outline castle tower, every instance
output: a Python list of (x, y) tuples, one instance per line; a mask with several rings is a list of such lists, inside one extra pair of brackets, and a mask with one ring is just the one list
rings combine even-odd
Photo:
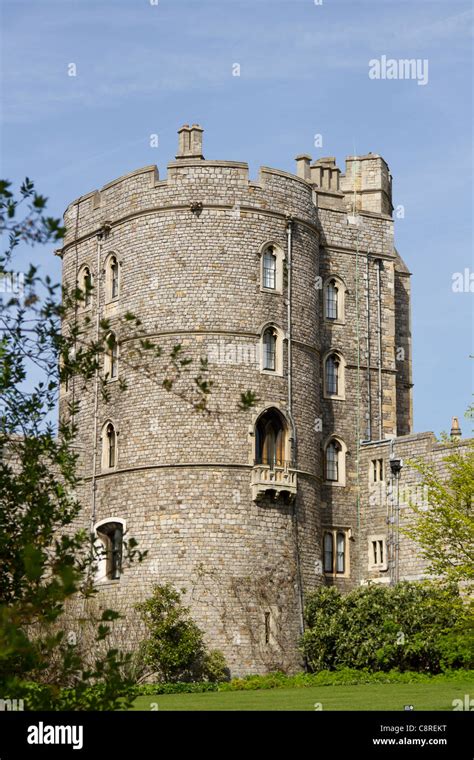
[[(369, 512), (363, 485), (369, 477), (360, 447), (411, 432), (411, 357), (409, 273), (394, 246), (390, 171), (377, 154), (348, 158), (344, 175), (332, 157), (297, 156), (296, 175), (262, 166), (257, 181), (250, 180), (245, 162), (204, 160), (201, 127), (195, 124), (180, 128), (178, 152), (162, 181), (155, 166), (144, 167), (74, 201), (65, 212), (67, 234), (62, 252), (64, 285), (93, 283), (93, 292), (76, 316), (91, 334), (107, 319), (112, 334), (102, 370), (110, 400), (101, 397), (99, 379), (84, 389), (78, 380), (62, 391), (62, 412), (70, 400), (81, 401), (76, 418), (81, 456), (83, 521), (108, 550), (97, 580), (100, 600), (125, 613), (125, 630), (131, 646), (136, 618), (132, 604), (150, 594), (153, 585), (169, 582), (185, 590), (194, 619), (204, 629), (209, 645), (223, 651), (233, 674), (302, 667), (298, 649), (306, 593), (326, 583), (348, 591), (365, 577)], [(120, 556), (124, 534), (134, 537), (148, 554), (144, 562), (121, 571)], [(197, 410), (192, 378), (200, 374), (213, 382), (208, 411)], [(139, 355), (140, 338), (160, 346), (161, 355)], [(251, 390), (258, 400), (252, 409), (239, 408), (240, 395)], [(139, 337), (123, 322), (128, 312), (142, 320)], [(177, 376), (177, 366), (186, 368), (171, 388), (162, 381)], [(378, 480), (384, 476), (378, 459), (371, 465)], [(180, 345), (175, 366), (169, 354)]]
[[(82, 457), (84, 520), (109, 549), (110, 559), (101, 569), (100, 598), (126, 614), (127, 625), (134, 626), (133, 604), (149, 594), (154, 583), (170, 582), (187, 590), (186, 601), (212, 647), (223, 650), (233, 674), (302, 667), (296, 647), (301, 630), (303, 590), (322, 583), (319, 515), (320, 447), (315, 444), (315, 421), (320, 418), (318, 294), (314, 285), (318, 271), (318, 221), (311, 183), (282, 171), (262, 167), (257, 181), (249, 181), (247, 163), (203, 159), (201, 127), (181, 127), (176, 160), (169, 164), (167, 180), (160, 180), (154, 165), (132, 172), (73, 202), (64, 214), (68, 232), (62, 253), (64, 283), (70, 286), (91, 277), (93, 294), (77, 317), (90, 320), (91, 332), (99, 319), (108, 319), (119, 349), (104, 361), (110, 399), (107, 404), (94, 384), (82, 390), (78, 381), (63, 392), (63, 406), (74, 397), (80, 404), (76, 420)], [(137, 342), (120, 322), (128, 311), (140, 318), (143, 337), (162, 347), (162, 358), (136, 361)], [(165, 359), (177, 344), (193, 362), (185, 376), (171, 392), (162, 387)], [(189, 400), (201, 357), (207, 358), (212, 388), (207, 414), (195, 410)], [(139, 548), (148, 552), (146, 560), (121, 572), (114, 557), (124, 531), (138, 540)], [(240, 393), (253, 390), (258, 400), (254, 409), (239, 410)]]

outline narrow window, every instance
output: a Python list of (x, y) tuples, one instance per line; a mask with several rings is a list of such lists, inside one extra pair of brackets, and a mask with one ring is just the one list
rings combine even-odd
[(338, 395), (339, 389), (339, 359), (333, 354), (326, 359), (326, 391), (328, 395)]
[(377, 542), (378, 541), (372, 541), (373, 560), (373, 564), (375, 565), (378, 564)]
[(118, 344), (114, 333), (110, 333), (107, 338), (107, 347), (105, 367), (105, 371), (109, 378), (110, 379), (116, 379), (118, 376)]
[(338, 532), (336, 538), (336, 572), (341, 574), (345, 572), (345, 536), (343, 532)]
[(326, 448), (326, 479), (330, 481), (337, 482), (339, 478), (339, 453), (340, 447), (336, 441), (331, 441)]
[(111, 378), (116, 378), (118, 373), (118, 346), (116, 341), (114, 337), (114, 340), (111, 351)]
[(111, 274), (111, 299), (118, 297), (119, 293), (119, 270), (118, 263), (116, 257), (112, 257), (110, 264)]
[(338, 289), (335, 280), (330, 280), (326, 287), (325, 312), (326, 318), (336, 320), (338, 317)]
[(324, 572), (333, 573), (333, 534), (327, 531), (324, 535)]
[(383, 544), (383, 540), (379, 540), (378, 542), (379, 546), (379, 563), (382, 564), (384, 563), (384, 557)]
[(107, 466), (111, 468), (115, 467), (116, 459), (116, 433), (113, 424), (109, 423), (106, 428), (107, 458)]
[(267, 328), (263, 335), (263, 369), (268, 370), (275, 371), (276, 367), (276, 338), (275, 331), (271, 328)]
[(108, 522), (97, 528), (97, 533), (104, 546), (105, 554), (106, 577), (111, 580), (115, 580), (120, 578), (122, 565), (123, 536), (123, 527), (121, 523), (115, 522)]
[(371, 465), (372, 463), (372, 478), (374, 482), (383, 481), (383, 459), (373, 459)]
[(263, 257), (263, 285), (265, 288), (274, 289), (276, 288), (276, 276), (277, 260), (272, 246), (269, 246), (265, 251)]
[(269, 644), (270, 642), (270, 618), (271, 620), (270, 612), (266, 611), (264, 616), (265, 632), (265, 644)]
[(83, 271), (82, 285), (82, 289), (84, 293), (84, 309), (91, 305), (91, 295), (92, 283), (90, 269), (86, 266)]

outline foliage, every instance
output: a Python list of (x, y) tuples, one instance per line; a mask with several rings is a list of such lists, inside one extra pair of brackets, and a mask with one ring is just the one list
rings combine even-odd
[(136, 692), (137, 696), (151, 696), (163, 694), (188, 693), (195, 693), (214, 692), (219, 690), (219, 684), (211, 681), (183, 682), (178, 682), (168, 683), (156, 683), (142, 684), (136, 687)]
[(471, 586), (474, 580), (474, 443), (470, 442), (466, 450), (455, 447), (444, 459), (447, 469), (447, 477), (440, 475), (438, 470), (434, 465), (424, 462), (411, 462), (412, 466), (422, 475), (422, 484), (428, 488), (427, 508), (411, 505), (415, 516), (411, 524), (401, 530), (420, 546), (421, 555), (427, 560), (427, 572), (448, 582), (465, 582)]
[(470, 678), (474, 678), (474, 671), (458, 670), (448, 670), (440, 674), (434, 675), (409, 671), (401, 672), (396, 670), (372, 672), (347, 668), (342, 668), (335, 671), (324, 670), (316, 673), (301, 672), (290, 676), (280, 672), (275, 672), (264, 675), (255, 674), (219, 683), (206, 681), (196, 682), (152, 683), (141, 685), (136, 688), (136, 696), (150, 696), (162, 694), (243, 691), (249, 691), (279, 689), (306, 688), (321, 686), (345, 686), (365, 684), (375, 684), (398, 683), (404, 684), (417, 683), (429, 683), (465, 681)]
[(205, 645), (202, 632), (189, 615), (189, 609), (182, 604), (181, 598), (184, 591), (178, 591), (170, 584), (154, 586), (152, 595), (146, 600), (137, 604), (136, 608), (141, 614), (148, 631), (148, 637), (143, 643), (142, 651), (144, 660), (153, 673), (157, 673), (162, 681), (167, 682), (191, 681), (200, 679), (213, 682), (227, 677), (227, 668), (222, 653), (216, 650), (208, 652)]
[[(378, 585), (360, 588), (342, 596), (334, 587), (320, 589), (309, 596), (306, 607), (307, 629), (302, 638), (302, 649), (312, 671), (333, 670), (346, 667), (386, 672), (396, 668), (401, 671), (410, 670), (435, 673), (450, 665), (448, 633), (452, 637), (451, 648), (461, 647), (456, 658), (451, 660), (461, 667), (473, 667), (473, 657), (461, 656), (466, 647), (459, 643), (468, 636), (469, 609), (463, 602), (455, 585), (442, 587), (436, 584), (426, 583), (401, 583), (393, 587)], [(471, 650), (473, 641), (471, 628)]]

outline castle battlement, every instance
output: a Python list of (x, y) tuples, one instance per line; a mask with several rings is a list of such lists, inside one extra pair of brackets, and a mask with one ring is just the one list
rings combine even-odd
[(334, 157), (320, 158), (312, 164), (309, 155), (296, 156), (296, 174), (265, 166), (260, 167), (256, 180), (250, 179), (248, 164), (244, 162), (221, 160), (205, 160), (202, 155), (202, 129), (198, 125), (186, 126), (180, 130), (180, 147), (176, 159), (168, 164), (167, 178), (160, 179), (157, 165), (149, 165), (125, 174), (78, 198), (67, 207), (64, 216), (67, 232), (64, 244), (65, 249), (76, 238), (95, 234), (105, 222), (116, 223), (133, 215), (180, 207), (184, 209), (197, 202), (208, 208), (235, 209), (239, 207), (245, 210), (259, 209), (277, 214), (291, 215), (303, 222), (315, 225), (315, 208), (324, 208), (345, 213), (353, 209), (362, 214), (391, 217), (391, 179), (386, 162), (376, 154), (346, 158), (346, 173), (342, 175)]
[[(324, 584), (350, 590), (364, 575), (367, 563), (365, 511), (356, 514), (357, 488), (371, 462), (356, 453), (361, 440), (377, 441), (411, 433), (411, 355), (409, 275), (394, 246), (394, 224), (391, 215), (391, 181), (385, 161), (376, 154), (348, 158), (343, 175), (332, 156), (312, 160), (307, 154), (296, 157), (296, 174), (265, 166), (251, 179), (246, 162), (204, 159), (201, 126), (185, 125), (179, 131), (177, 156), (168, 164), (166, 179), (153, 164), (130, 172), (75, 200), (64, 212), (67, 231), (62, 254), (64, 288), (91, 283), (93, 292), (75, 316), (84, 330), (95, 331), (105, 318), (115, 336), (117, 351), (103, 360), (109, 400), (101, 395), (97, 379), (85, 387), (76, 377), (60, 393), (64, 415), (73, 397), (80, 404), (75, 418), (81, 454), (81, 499), (85, 527), (94, 526), (100, 536), (120, 535), (122, 525), (148, 554), (144, 562), (117, 577), (107, 567), (99, 589), (105, 605), (110, 595), (132, 628), (131, 604), (147, 595), (154, 584), (167, 582), (188, 589), (192, 613), (213, 646), (223, 651), (234, 674), (301, 667), (297, 648), (305, 593)], [(186, 401), (186, 384), (174, 395), (163, 387), (163, 362), (177, 343), (193, 363), (181, 383), (189, 382), (204, 356), (209, 364), (211, 414), (199, 414)], [(141, 320), (140, 337), (160, 345), (162, 354), (150, 357), (146, 372), (136, 358), (137, 337), (124, 330), (123, 317), (131, 312)], [(256, 408), (239, 410), (240, 393), (254, 391)]]

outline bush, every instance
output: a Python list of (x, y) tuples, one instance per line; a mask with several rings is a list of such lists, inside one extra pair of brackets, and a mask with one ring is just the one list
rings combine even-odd
[(386, 672), (393, 669), (436, 673), (448, 667), (472, 667), (472, 659), (469, 655), (469, 646), (472, 651), (472, 634), (470, 641), (466, 632), (468, 610), (462, 601), (456, 587), (442, 587), (433, 583), (400, 583), (393, 587), (377, 585), (357, 589), (343, 596), (334, 588), (322, 588), (311, 595), (306, 606), (306, 617), (308, 628), (302, 638), (302, 650), (312, 671), (352, 668)]
[(222, 652), (218, 650), (210, 650), (209, 652), (205, 652), (198, 664), (200, 667), (201, 675), (206, 681), (214, 683), (228, 681), (230, 680), (230, 671), (227, 666), (225, 658)]
[(150, 598), (136, 605), (136, 609), (141, 613), (150, 636), (142, 643), (141, 652), (144, 661), (154, 674), (158, 674), (161, 681), (169, 683), (193, 681), (206, 681), (213, 682), (230, 678), (223, 654), (217, 650), (208, 651), (204, 642), (203, 633), (189, 615), (189, 608), (183, 606), (181, 599), (183, 592), (176, 591), (170, 583), (165, 585), (156, 585)]

